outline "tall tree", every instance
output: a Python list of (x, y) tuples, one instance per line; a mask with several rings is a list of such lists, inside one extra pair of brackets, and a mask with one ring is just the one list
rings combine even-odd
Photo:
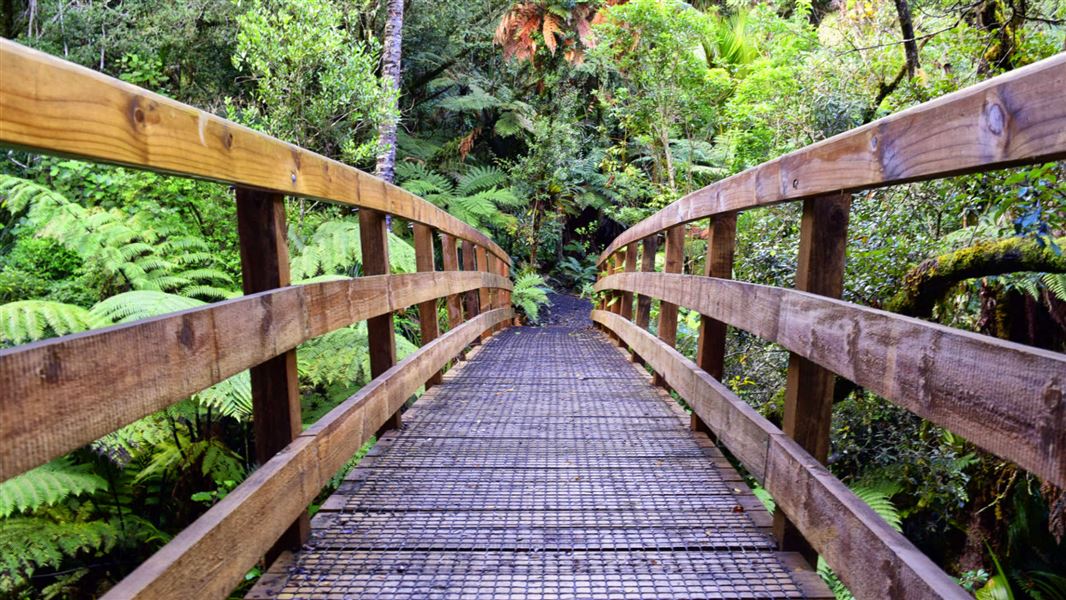
[(377, 175), (390, 182), (394, 180), (397, 128), (399, 116), (398, 99), (401, 73), (401, 54), (404, 7), (404, 0), (388, 0), (387, 18), (384, 33), (384, 44), (382, 56), (382, 75), (394, 94), (394, 113), (382, 120), (379, 129), (379, 143), (376, 170)]

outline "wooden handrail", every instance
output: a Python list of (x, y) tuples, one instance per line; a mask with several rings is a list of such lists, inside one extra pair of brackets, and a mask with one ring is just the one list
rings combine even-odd
[(380, 211), (424, 225), (483, 247), (510, 265), (510, 256), (484, 234), (446, 212), (399, 187), (347, 165), (133, 85), (5, 39), (0, 39), (0, 69), (4, 76), (0, 91), (0, 145), (180, 175)]
[(680, 305), (772, 341), (941, 426), (1059, 486), (1066, 487), (1066, 417), (1062, 397), (1066, 379), (1066, 355), (795, 290), (714, 278), (658, 273), (620, 273), (598, 281), (595, 290), (620, 290), (642, 294)]
[(514, 314), (509, 307), (482, 313), (424, 346), (392, 367), (322, 418), (187, 528), (107, 593), (103, 598), (112, 600), (151, 599), (226, 598), (295, 518), (305, 511), (321, 489), (356, 452), (403, 404), (428, 379), (459, 351), (497, 323), (510, 319)]
[(693, 410), (773, 497), (779, 509), (783, 510), (853, 593), (860, 598), (949, 598), (963, 600), (972, 598), (934, 563), (887, 523), (808, 453), (723, 385), (667, 344), (630, 321), (612, 312), (594, 309), (592, 319), (609, 329), (638, 354), (675, 390), (689, 403)]
[(287, 287), (145, 320), (32, 343), (0, 351), (0, 403), (4, 417), (0, 422), (0, 482), (92, 441), (313, 338), (357, 322), (434, 299), (485, 287), (512, 289), (508, 278), (481, 272), (434, 272), (367, 277)]
[(845, 191), (854, 191), (1030, 163), (1066, 158), (1066, 102), (1062, 101), (1066, 84), (1066, 52), (849, 131), (785, 155), (705, 187), (682, 198), (623, 232), (599, 255), (599, 265), (623, 247), (675, 226), (722, 213)]

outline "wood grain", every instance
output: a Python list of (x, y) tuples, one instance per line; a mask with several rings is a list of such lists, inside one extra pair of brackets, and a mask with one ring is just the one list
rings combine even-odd
[[(476, 264), (476, 269), (483, 272), (490, 272), (486, 252), (483, 247), (477, 246), (475, 250)], [(492, 310), (492, 304), (489, 289), (484, 287), (478, 289), (478, 305), (481, 310)], [(486, 341), (491, 335), (491, 331), (487, 331), (482, 334), (481, 340)]]
[[(637, 256), (638, 244), (634, 243), (627, 246), (624, 252), (624, 271), (629, 272), (635, 272), (637, 267)], [(624, 318), (632, 320), (633, 316), (633, 309), (634, 295), (629, 292), (624, 292), (620, 294), (621, 307), (619, 314)]]
[[(725, 213), (711, 218), (707, 230), (707, 251), (705, 261), (704, 275), (728, 279), (732, 277), (736, 238), (736, 213)], [(719, 381), (723, 380), (726, 347), (727, 325), (715, 319), (701, 315), (697, 345), (696, 364), (706, 372)], [(691, 430), (708, 432), (708, 428), (694, 412), (690, 419)]]
[(104, 597), (113, 600), (147, 599), (226, 598), (290, 522), (311, 503), (325, 484), (415, 391), (461, 349), (495, 323), (511, 317), (510, 309), (498, 309), (481, 315), (431, 342), (395, 365), (327, 414), (272, 459), (254, 472), (239, 486), (108, 592)]
[[(681, 273), (683, 269), (684, 255), (685, 229), (683, 225), (666, 230), (664, 254), (664, 273)], [(660, 300), (659, 315), (659, 320), (657, 329), (658, 337), (669, 346), (676, 346), (678, 312), (678, 308), (676, 304)], [(660, 385), (664, 382), (658, 372), (655, 376), (655, 384)]]
[[(651, 236), (644, 239), (641, 243), (642, 248), (641, 253), (641, 259), (640, 272), (655, 272), (655, 257), (657, 252), (658, 236)], [(637, 295), (636, 300), (637, 305), (636, 314), (634, 321), (638, 326), (644, 329), (648, 328), (650, 324), (650, 317), (652, 298), (645, 295)]]
[(847, 192), (1018, 165), (1052, 161), (1066, 157), (1066, 103), (1061, 100), (1066, 84), (1066, 53), (1062, 53), (792, 152), (691, 193), (623, 232), (600, 254), (599, 263), (624, 246), (674, 226), (730, 211), (819, 196), (834, 192)]
[(283, 288), (132, 323), (41, 341), (0, 351), (0, 443), (0, 482), (77, 448), (272, 357), (292, 349), (304, 341), (353, 323), (435, 298), (485, 286), (510, 289), (511, 281), (500, 276), (475, 273), (423, 273), (367, 277)]
[(596, 290), (620, 289), (661, 297), (774, 342), (943, 427), (1057, 485), (1066, 485), (1066, 355), (1047, 351), (794, 290), (712, 278), (654, 273), (625, 273), (611, 276), (597, 283)]
[(879, 516), (804, 450), (720, 383), (674, 349), (632, 323), (608, 311), (595, 310), (591, 318), (616, 334), (643, 357), (692, 408), (773, 497), (779, 508), (791, 519), (857, 598), (947, 598), (963, 600), (971, 597), (945, 573)]
[(0, 40), (0, 71), (4, 75), (0, 88), (0, 144), (38, 152), (110, 163), (277, 192), (290, 196), (310, 197), (341, 204), (374, 209), (420, 223), (483, 246), (508, 263), (510, 257), (484, 234), (435, 206), (394, 185), (349, 166), (135, 86), (7, 40)]
[[(364, 208), (359, 211), (360, 238), (363, 274), (369, 276), (390, 274), (390, 263), (388, 247), (387, 216), (382, 212)], [(368, 348), (371, 376), (377, 377), (395, 365), (397, 357), (396, 353), (395, 330), (392, 312), (388, 312), (367, 319)], [(400, 414), (398, 412), (383, 424), (383, 429), (397, 428), (401, 426)]]

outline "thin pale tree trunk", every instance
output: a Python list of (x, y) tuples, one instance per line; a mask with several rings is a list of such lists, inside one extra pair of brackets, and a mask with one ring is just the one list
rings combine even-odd
[(395, 115), (386, 119), (379, 125), (379, 146), (376, 167), (376, 175), (390, 182), (394, 181), (395, 154), (399, 108), (399, 94), (401, 71), (401, 54), (404, 7), (404, 0), (388, 0), (387, 17), (385, 27), (382, 60), (382, 75), (392, 87), (396, 95)]

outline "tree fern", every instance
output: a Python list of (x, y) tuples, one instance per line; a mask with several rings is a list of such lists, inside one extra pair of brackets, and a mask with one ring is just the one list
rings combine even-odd
[(132, 291), (119, 294), (106, 299), (94, 305), (90, 312), (97, 320), (115, 323), (125, 323), (193, 308), (204, 305), (204, 301), (172, 294), (156, 291)]
[(101, 478), (89, 472), (85, 466), (75, 466), (66, 458), (61, 458), (19, 475), (0, 483), (0, 518), (6, 518), (18, 512), (29, 512), (45, 506), (54, 505), (72, 496), (91, 493), (107, 488), (107, 483)]
[(475, 166), (456, 176), (453, 180), (419, 163), (404, 162), (397, 165), (396, 174), (403, 187), (444, 209), (457, 218), (477, 228), (512, 228), (517, 220), (501, 209), (523, 206), (523, 200), (516, 195), (508, 184), (508, 176), (498, 168), (487, 166)]
[(1044, 275), (1042, 279), (1043, 284), (1061, 301), (1066, 301), (1066, 274), (1062, 273), (1050, 273)]
[(114, 524), (102, 520), (57, 522), (46, 517), (12, 517), (0, 522), (0, 594), (12, 594), (29, 583), (29, 579), (38, 569), (45, 568), (55, 569), (60, 567), (65, 559), (84, 552), (103, 553), (111, 550), (119, 538), (120, 532)]
[(12, 346), (49, 337), (69, 334), (108, 325), (110, 321), (88, 310), (74, 305), (44, 300), (25, 300), (0, 305), (0, 346)]
[[(295, 239), (299, 251), (291, 261), (290, 267), (294, 281), (304, 281), (322, 275), (354, 276), (362, 262), (361, 241), (358, 221), (349, 219), (341, 219), (326, 222), (319, 226), (308, 240)], [(415, 272), (414, 248), (401, 238), (390, 232), (388, 237), (390, 266), (393, 272)]]

